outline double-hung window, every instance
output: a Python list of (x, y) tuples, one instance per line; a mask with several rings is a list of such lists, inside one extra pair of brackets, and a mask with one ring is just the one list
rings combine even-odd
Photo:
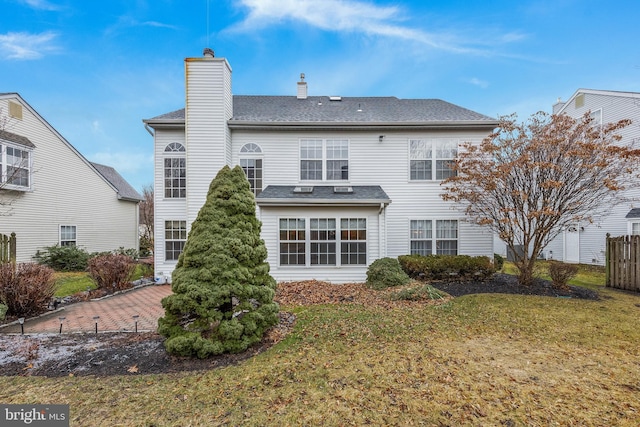
[(31, 163), (31, 151), (23, 148), (19, 148), (14, 146), (0, 143), (0, 186), (9, 189), (21, 191), (29, 190), (31, 186), (31, 174), (32, 170)]
[(61, 247), (70, 246), (76, 246), (77, 242), (77, 237), (76, 233), (77, 231), (77, 227), (72, 225), (60, 225), (59, 236), (59, 243)]
[(186, 150), (183, 144), (177, 143), (169, 143), (164, 150), (164, 198), (186, 198)]
[(442, 255), (458, 255), (458, 220), (410, 220), (410, 254), (427, 255), (435, 254)]
[(247, 178), (250, 184), (251, 191), (257, 196), (261, 193), (263, 186), (263, 167), (262, 150), (256, 143), (248, 143), (243, 146), (240, 151), (240, 165), (244, 171)]
[(300, 181), (343, 181), (349, 179), (349, 141), (341, 139), (304, 139), (300, 141)]
[(178, 260), (179, 256), (182, 252), (187, 239), (187, 234), (186, 221), (178, 220), (169, 220), (165, 222), (165, 260), (170, 261)]
[(410, 180), (414, 181), (435, 180), (443, 180), (455, 175), (455, 171), (453, 166), (458, 150), (458, 141), (453, 139), (417, 139), (409, 141), (410, 171)]
[(326, 266), (367, 265), (367, 245), (366, 218), (280, 218), (279, 223), (279, 262), (281, 266)]
[(306, 261), (306, 222), (304, 218), (287, 218), (279, 220), (279, 243), (280, 265), (305, 265)]

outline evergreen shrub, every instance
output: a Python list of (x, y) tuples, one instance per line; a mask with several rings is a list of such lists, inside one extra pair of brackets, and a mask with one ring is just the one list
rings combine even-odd
[(72, 246), (62, 246), (57, 245), (46, 247), (43, 251), (39, 251), (35, 254), (34, 259), (37, 263), (45, 265), (56, 271), (70, 272), (71, 271), (85, 271), (88, 265), (88, 262), (92, 255), (85, 250), (74, 245)]
[(261, 223), (256, 217), (255, 200), (243, 170), (238, 166), (232, 169), (225, 165), (211, 183), (206, 201), (192, 224), (184, 249), (172, 274), (172, 294), (161, 300), (166, 315), (158, 320), (158, 332), (166, 337), (165, 346), (168, 352), (176, 355), (203, 358), (223, 353), (237, 353), (260, 341), (267, 330), (278, 322), (278, 304), (274, 301), (276, 282), (270, 274), (266, 246), (260, 236)]
[(397, 259), (387, 257), (375, 260), (368, 268), (367, 273), (366, 285), (370, 288), (377, 290), (385, 289), (385, 288), (404, 285), (410, 282), (410, 277), (403, 271)]

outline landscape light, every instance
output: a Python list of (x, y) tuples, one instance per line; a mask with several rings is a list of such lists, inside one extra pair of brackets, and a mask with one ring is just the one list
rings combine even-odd
[(137, 328), (139, 315), (133, 315), (133, 317), (135, 325), (135, 329), (134, 329), (137, 334), (138, 330)]
[(25, 318), (23, 317), (21, 318), (18, 319), (18, 320), (21, 327), (21, 334), (24, 334), (24, 326)]
[(59, 331), (60, 335), (62, 333), (62, 329), (63, 323), (65, 319), (65, 317), (59, 317), (60, 325)]
[(101, 316), (94, 316), (93, 319), (95, 322), (95, 332), (97, 335), (98, 331), (98, 321), (100, 317)]

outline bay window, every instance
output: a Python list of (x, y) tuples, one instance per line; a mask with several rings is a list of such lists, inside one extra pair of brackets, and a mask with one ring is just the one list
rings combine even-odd
[(330, 266), (367, 265), (367, 235), (365, 218), (280, 218), (279, 223), (279, 262), (281, 266)]

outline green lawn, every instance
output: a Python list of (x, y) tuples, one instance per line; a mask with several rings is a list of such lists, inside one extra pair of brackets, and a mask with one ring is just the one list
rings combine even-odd
[[(55, 295), (57, 297), (64, 297), (83, 291), (96, 289), (96, 285), (86, 272), (56, 272), (55, 277), (57, 288)], [(132, 280), (149, 275), (149, 268), (138, 263), (135, 270), (132, 275)]]
[(108, 426), (324, 425), (329, 426), (356, 425), (545, 426), (640, 426), (640, 295), (604, 288), (598, 274), (583, 270), (584, 277), (576, 278), (601, 292), (600, 301), (499, 294), (468, 295), (439, 306), (390, 309), (349, 304), (300, 307), (282, 307), (298, 317), (293, 333), (275, 347), (238, 365), (201, 372), (160, 375), (126, 374), (104, 378), (70, 377), (65, 378), (11, 377), (0, 378), (0, 401), (4, 403), (70, 403), (71, 425)]

